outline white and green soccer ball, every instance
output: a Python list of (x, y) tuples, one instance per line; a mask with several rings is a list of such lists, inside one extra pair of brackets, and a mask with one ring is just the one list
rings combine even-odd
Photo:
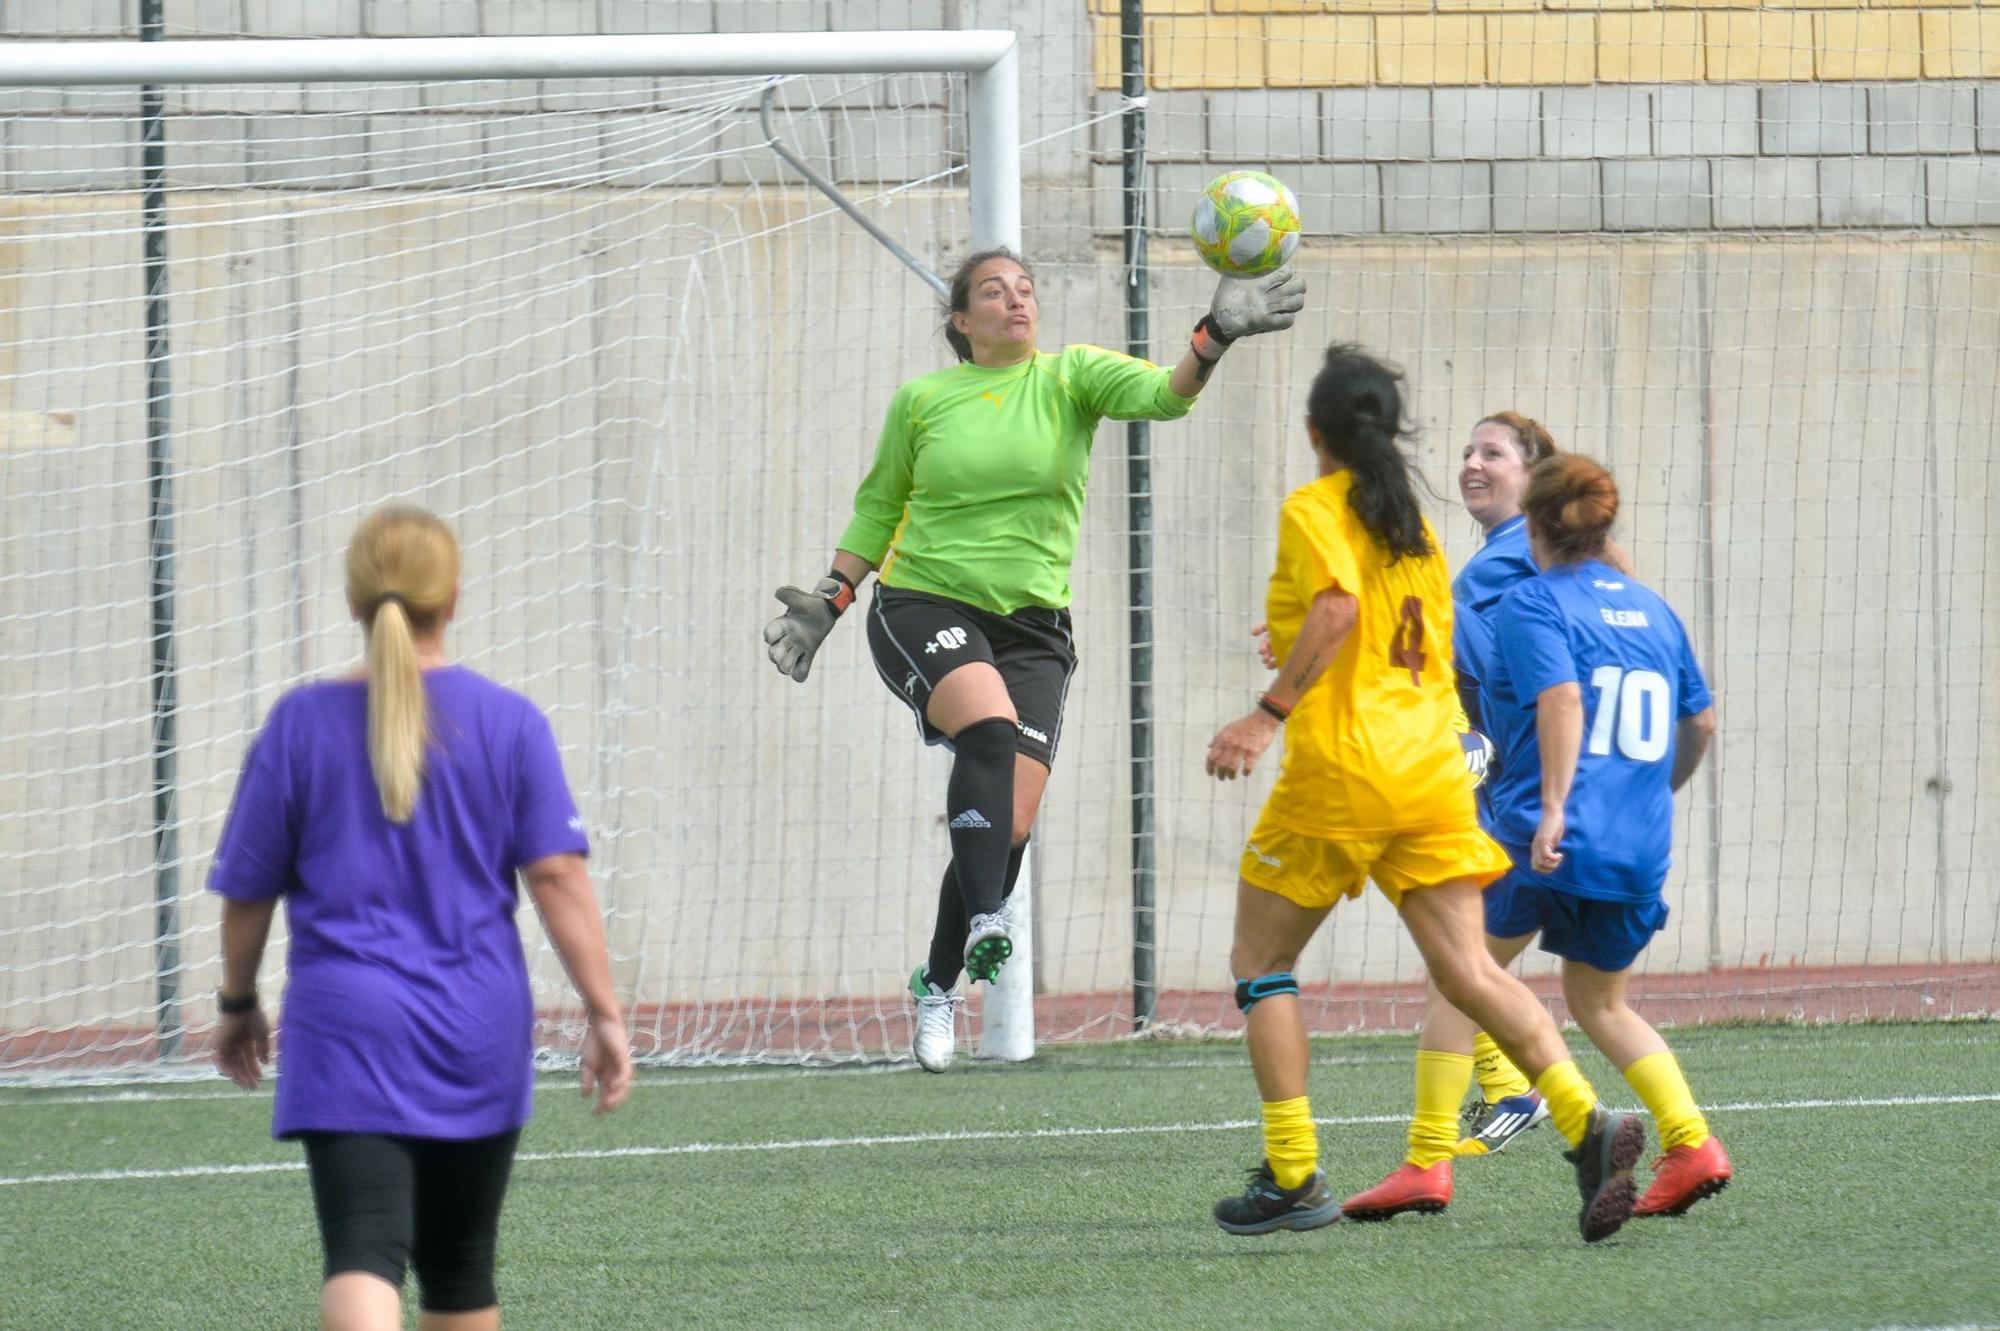
[(1299, 243), (1301, 223), (1296, 201), (1290, 189), (1267, 173), (1246, 170), (1227, 173), (1210, 182), (1203, 190), (1194, 211), (1190, 231), (1202, 259), (1217, 272), (1230, 277), (1244, 278), (1269, 274), (1289, 262)]

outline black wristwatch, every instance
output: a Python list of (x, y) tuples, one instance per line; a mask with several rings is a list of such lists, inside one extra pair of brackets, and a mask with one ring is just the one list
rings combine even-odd
[(244, 1015), (257, 1010), (259, 1003), (258, 994), (254, 988), (241, 997), (232, 998), (219, 989), (217, 995), (217, 1006), (220, 1013), (226, 1016)]

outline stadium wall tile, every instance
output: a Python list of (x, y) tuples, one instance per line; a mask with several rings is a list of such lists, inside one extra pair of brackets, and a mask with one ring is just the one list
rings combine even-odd
[(1492, 164), (1484, 162), (1435, 163), (1389, 164), (1380, 167), (1383, 199), (1383, 229), (1388, 232), (1429, 234), (1491, 231), (1492, 227)]
[(371, 184), (378, 188), (468, 187), (479, 179), (479, 159), (483, 151), (485, 118), (427, 114), (389, 114), (369, 117), (368, 127), (371, 158)]
[[(1143, 11), (1146, 15), (1163, 14), (1194, 14), (1207, 12), (1209, 0), (1144, 0)], [(1121, 11), (1121, 0), (1091, 0), (1092, 12), (1115, 16)]]
[[(1147, 155), (1150, 160), (1184, 160), (1201, 158), (1206, 152), (1207, 94), (1185, 91), (1148, 91), (1144, 112)], [(1122, 121), (1116, 116), (1095, 122), (1091, 130), (1092, 152), (1112, 157), (1122, 152)], [(1120, 109), (1123, 95), (1113, 92), (1098, 92), (1093, 95), (1093, 114), (1100, 116)]]
[(1643, 157), (1653, 153), (1653, 101), (1650, 89), (1614, 86), (1610, 87), (1548, 89), (1542, 93), (1543, 153), (1548, 157), (1569, 158)]
[(339, 115), (317, 116), (271, 115), (246, 117), (247, 158), (251, 184), (311, 189), (360, 187), (369, 183), (370, 163), (366, 117)]
[(186, 188), (235, 188), (249, 185), (247, 117), (221, 115), (177, 116), (168, 130), (178, 149), (167, 154), (167, 181), (172, 186)]
[(1817, 74), (1823, 80), (1914, 78), (1922, 73), (1922, 32), (1920, 16), (1912, 13), (1825, 13), (1815, 16), (1818, 37)]
[(1936, 226), (2000, 226), (2000, 159), (1968, 157), (1930, 158), (1926, 161), (1927, 215), (1929, 222)]
[(915, 179), (930, 172), (945, 157), (951, 125), (945, 116), (901, 118), (890, 124), (872, 113), (838, 110), (829, 113), (838, 167), (836, 179), (842, 182), (891, 182)]
[(1889, 155), (1970, 153), (1978, 150), (1977, 89), (1967, 85), (1903, 84), (1873, 87), (1868, 90), (1869, 148), (1872, 153)]
[(1550, 10), (1577, 10), (1608, 13), (1625, 10), (1650, 10), (1656, 8), (1654, 0), (1544, 0), (1543, 7)]
[(66, 112), (71, 115), (136, 116), (140, 109), (138, 89), (108, 89), (0, 88), (0, 115), (12, 116), (57, 114)]
[(1500, 161), (1493, 164), (1493, 229), (1497, 232), (1565, 232), (1597, 230), (1601, 224), (1600, 163), (1593, 161)]
[[(714, 9), (715, 32), (723, 33), (788, 32), (824, 30), (829, 27), (832, 12), (828, 0), (715, 0)], [(517, 0), (488, 0), (489, 4), (511, 4)]]
[(1336, 0), (1328, 0), (1327, 3), (1302, 7), (1316, 13), (1330, 12), (1347, 15), (1402, 14), (1432, 13), (1434, 8), (1434, 0)]
[(1275, 16), (1268, 20), (1267, 81), (1274, 86), (1336, 87), (1365, 85), (1373, 81), (1372, 20), (1361, 15), (1333, 16)]
[(1812, 14), (1757, 12), (1753, 13), (1712, 13), (1704, 15), (1704, 70), (1710, 81), (1767, 81), (1808, 80), (1814, 76), (1815, 47)]
[(1295, 188), (1302, 215), (1302, 227), (1306, 234), (1372, 233), (1381, 232), (1383, 215), (1380, 170), (1373, 164), (1329, 163), (1302, 167)]
[(657, 101), (657, 88), (654, 80), (643, 78), (621, 78), (617, 79), (566, 79), (544, 80), (538, 87), (535, 106), (543, 111), (619, 111), (651, 107)]
[(73, 37), (132, 37), (137, 35), (137, 12), (133, 0), (10, 0), (0, 6), (0, 33), (13, 36)]
[(1924, 51), (1922, 73), (1929, 78), (1975, 78), (2000, 76), (2000, 12), (1986, 9), (1979, 11), (1926, 12), (1921, 15)]
[[(1266, 28), (1262, 19), (1248, 18), (1179, 19), (1165, 18), (1147, 22), (1147, 39), (1151, 86), (1163, 88), (1240, 88), (1261, 86), (1265, 81)], [(1114, 23), (1112, 46), (1115, 64), (1116, 43)]]
[(680, 0), (599, 0), (599, 31), (608, 34), (646, 33), (705, 33), (715, 31), (713, 6), (706, 4), (692, 5)]
[(1208, 153), (1219, 164), (1315, 160), (1324, 156), (1321, 140), (1321, 94), (1309, 91), (1221, 91), (1208, 95)]
[(1485, 16), (1441, 15), (1414, 17), (1383, 17), (1375, 20), (1376, 80), (1384, 84), (1461, 85), (1488, 83), (1486, 25)]
[(1496, 15), (1486, 19), (1488, 81), (1504, 85), (1540, 85), (1587, 84), (1596, 81), (1596, 17), (1588, 15), (1540, 14), (1532, 15)]
[(1725, 158), (1711, 163), (1714, 185), (1714, 224), (1721, 228), (1775, 228), (1812, 227), (1818, 223), (1819, 212), (1817, 163), (1811, 159)]
[(1704, 73), (1704, 49), (1701, 15), (1688, 12), (1604, 15), (1597, 19), (1596, 69), (1600, 81), (1610, 83), (1653, 83), (1702, 80)]
[[(719, 154), (718, 179), (723, 184), (749, 184), (797, 183), (798, 175), (769, 148), (757, 114), (752, 111), (732, 116), (729, 124), (715, 139), (715, 151)], [(788, 148), (824, 175), (838, 174), (832, 134), (825, 114), (797, 115), (789, 119), (784, 137)]]
[(536, 105), (541, 95), (541, 83), (535, 80), (477, 80), (442, 83), (424, 83), (417, 85), (421, 102), (425, 107), (457, 111), (472, 109), (502, 113), (518, 113)]
[(598, 31), (599, 16), (597, 0), (536, 0), (531, 4), (498, 0), (490, 0), (481, 7), (481, 34), (490, 36), (535, 35), (568, 35), (591, 34)]
[(337, 84), (314, 84), (305, 86), (305, 110), (319, 113), (380, 114), (419, 110), (422, 104), (420, 85), (408, 83), (373, 85)]
[(2000, 153), (2000, 85), (1988, 85), (1978, 88), (1978, 120), (1977, 143), (1979, 151)]
[(1682, 157), (1756, 154), (1759, 145), (1758, 88), (1752, 85), (1664, 86), (1655, 89), (1655, 150), (1661, 157)]
[(357, 37), (364, 34), (363, 0), (259, 0), (245, 9), (251, 32), (260, 37), (295, 38)]
[[(1435, 8), (1438, 13), (1471, 12), (1538, 11), (1544, 8), (1541, 0), (1435, 0)], [(1560, 15), (1549, 15), (1550, 18), (1560, 18)]]
[(939, 30), (951, 28), (946, 0), (841, 0), (829, 8), (829, 29), (836, 31), (888, 30), (894, 31)]
[(477, 0), (370, 0), (366, 17), (367, 36), (381, 37), (471, 36), (481, 34), (481, 6)]
[(1858, 154), (1867, 152), (1867, 89), (1856, 85), (1807, 85), (1768, 86), (1760, 91), (1760, 152), (1776, 156)]
[(1324, 155), (1336, 161), (1426, 160), (1433, 156), (1433, 94), (1426, 89), (1333, 89), (1322, 95)]
[(1439, 88), (1432, 93), (1433, 158), (1440, 160), (1482, 160), (1535, 157), (1544, 152), (1539, 90), (1520, 88)]
[(167, 38), (236, 36), (253, 30), (247, 22), (243, 0), (177, 0), (170, 4), (163, 4), (163, 22)]
[(305, 88), (300, 85), (263, 84), (220, 85), (179, 84), (166, 87), (165, 105), (169, 115), (282, 113), (302, 111), (306, 103)]
[(1995, 3), (1997, 0), (1868, 0), (1869, 7), (1885, 9), (1911, 9), (1972, 8), (1981, 3)]
[(1657, 159), (1610, 160), (1602, 163), (1603, 193), (1603, 227), (1608, 230), (1680, 230), (1709, 228), (1712, 222), (1709, 162), (1705, 159)]
[[(1118, 234), (1124, 225), (1123, 202), (1121, 194), (1122, 174), (1119, 164), (1096, 163), (1091, 167), (1091, 225), (1094, 231), (1108, 235)], [(1142, 183), (1147, 194), (1146, 205), (1148, 219), (1155, 215), (1153, 180), (1160, 168), (1148, 165)]]
[(1923, 160), (1911, 158), (1829, 158), (1819, 162), (1820, 223), (1826, 226), (1913, 226), (1922, 224), (1927, 210)]
[(9, 123), (5, 129), (5, 185), (9, 190), (36, 191), (71, 189), (130, 189), (137, 185), (137, 150), (127, 123), (105, 119), (38, 117)]

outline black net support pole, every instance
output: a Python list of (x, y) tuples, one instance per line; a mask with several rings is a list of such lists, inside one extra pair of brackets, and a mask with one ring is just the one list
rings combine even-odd
[[(141, 88), (141, 150), (146, 399), (152, 730), (152, 771), (157, 1005), (155, 1028), (159, 1056), (164, 1060), (177, 1054), (181, 1040), (179, 865), (177, 814), (177, 685), (174, 634), (174, 512), (172, 495), (167, 252), (166, 240), (164, 88), (147, 84)], [(158, 42), (164, 38), (163, 0), (140, 0), (141, 40)]]
[[(1131, 788), (1134, 1026), (1143, 1031), (1154, 1022), (1157, 1006), (1156, 876), (1157, 872), (1154, 706), (1153, 521), (1149, 423), (1142, 420), (1127, 424), (1127, 505), (1130, 656)], [(1143, 0), (1120, 0), (1122, 90), (1122, 189), (1127, 353), (1143, 359), (1150, 359), (1147, 249), (1145, 75), (1143, 36)]]

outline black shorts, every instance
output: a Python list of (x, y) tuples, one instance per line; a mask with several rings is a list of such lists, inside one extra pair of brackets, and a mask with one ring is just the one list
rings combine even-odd
[(929, 744), (945, 743), (948, 738), (931, 725), (926, 714), (932, 691), (955, 668), (973, 661), (989, 663), (999, 671), (1017, 713), (1017, 751), (1051, 768), (1059, 740), (1068, 686), (1077, 664), (1068, 611), (1029, 606), (1003, 617), (957, 600), (878, 584), (868, 612), (867, 633), (873, 660), (886, 685), (914, 711), (922, 738)]

